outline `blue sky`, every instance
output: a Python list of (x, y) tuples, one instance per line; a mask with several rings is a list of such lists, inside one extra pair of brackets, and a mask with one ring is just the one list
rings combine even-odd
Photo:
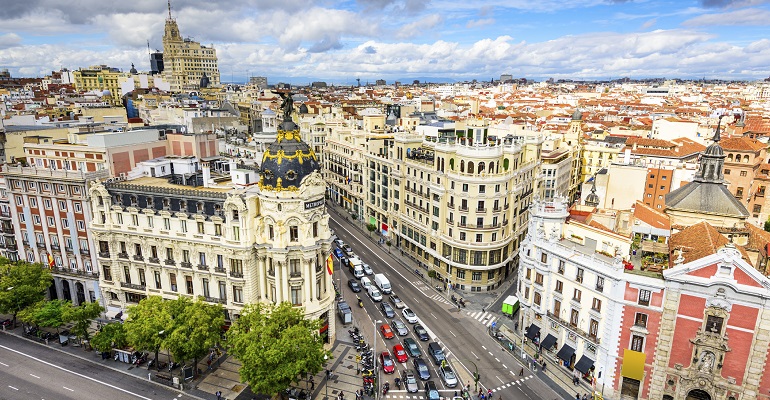
[[(172, 13), (183, 35), (216, 47), (223, 81), (240, 80), (251, 75), (267, 76), (271, 82), (320, 80), (341, 82), (406, 79), (423, 76), (456, 80), (497, 78), (504, 73), (535, 79), (558, 78), (586, 79), (628, 77), (763, 79), (770, 76), (770, 0), (502, 0), (498, 1), (376, 0), (318, 1), (290, 0), (172, 0)], [(159, 49), (168, 7), (165, 0), (80, 0), (74, 3), (57, 0), (3, 0), (0, 10), (0, 68), (9, 68), (13, 76), (42, 76), (61, 67), (75, 69), (101, 63), (128, 70), (133, 62), (139, 70), (148, 70), (147, 41), (153, 49)]]

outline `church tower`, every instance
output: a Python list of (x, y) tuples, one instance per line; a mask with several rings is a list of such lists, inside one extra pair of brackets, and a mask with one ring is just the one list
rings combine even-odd
[(205, 46), (188, 38), (183, 38), (179, 29), (177, 22), (173, 17), (171, 11), (171, 2), (168, 0), (168, 16), (165, 23), (164, 35), (162, 39), (163, 47), (163, 77), (170, 85), (172, 92), (182, 92), (200, 89), (200, 84), (204, 75), (208, 77), (209, 86), (220, 86), (220, 76), (216, 51), (212, 46)]

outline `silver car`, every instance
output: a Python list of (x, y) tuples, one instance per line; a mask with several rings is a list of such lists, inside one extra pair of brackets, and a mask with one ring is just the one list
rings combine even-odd
[(363, 266), (363, 268), (365, 275), (373, 275), (374, 273), (370, 266), (368, 264), (364, 263)]
[(453, 370), (448, 365), (439, 368), (438, 372), (444, 382), (446, 386), (452, 388), (456, 386), (458, 382), (455, 374)]
[(402, 374), (402, 381), (407, 392), (412, 393), (416, 393), (418, 390), (418, 385), (414, 373), (408, 370), (404, 370)]
[(394, 331), (399, 335), (397, 336), (404, 336), (408, 335), (409, 332), (407, 327), (401, 320), (397, 319), (393, 319), (392, 322), (391, 326)]

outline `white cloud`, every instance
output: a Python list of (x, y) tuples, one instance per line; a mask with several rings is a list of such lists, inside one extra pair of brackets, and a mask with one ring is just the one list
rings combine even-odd
[(22, 42), (22, 38), (18, 35), (14, 33), (8, 33), (6, 34), (0, 35), (0, 49), (8, 48), (10, 47), (14, 47), (18, 45)]
[(706, 14), (701, 15), (685, 21), (681, 24), (684, 26), (764, 26), (770, 25), (770, 11), (766, 10), (751, 8), (742, 9), (723, 13)]
[(443, 21), (442, 15), (437, 14), (431, 14), (411, 23), (400, 26), (394, 36), (399, 39), (411, 38), (420, 35), (424, 35)]
[(482, 27), (487, 25), (491, 25), (495, 23), (495, 19), (493, 18), (487, 18), (485, 19), (471, 20), (467, 22), (466, 27), (469, 28), (475, 28)]

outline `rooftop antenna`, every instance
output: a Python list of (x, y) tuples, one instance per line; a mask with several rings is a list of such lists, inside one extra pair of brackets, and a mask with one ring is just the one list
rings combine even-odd
[(171, 0), (168, 0), (168, 19), (170, 20), (172, 19), (171, 10)]

